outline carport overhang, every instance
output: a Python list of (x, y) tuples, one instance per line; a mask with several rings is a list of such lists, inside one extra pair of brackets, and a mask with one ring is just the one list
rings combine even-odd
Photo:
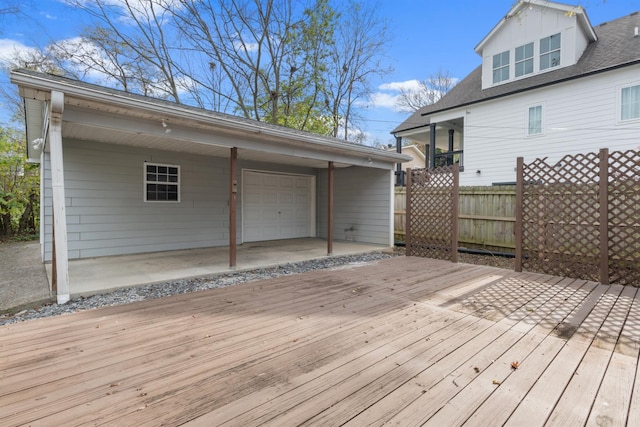
[[(54, 231), (53, 272), (52, 283), (60, 304), (65, 302), (70, 298), (69, 283), (62, 141), (67, 138), (83, 141), (92, 141), (226, 158), (229, 159), (231, 172), (229, 194), (230, 203), (229, 252), (230, 267), (235, 267), (235, 232), (234, 221), (236, 184), (235, 167), (238, 158), (278, 164), (291, 164), (329, 170), (329, 200), (332, 200), (333, 169), (357, 166), (390, 170), (390, 188), (393, 184), (392, 172), (395, 164), (411, 160), (408, 156), (318, 135), (147, 97), (24, 69), (11, 71), (11, 82), (17, 85), (25, 103), (28, 159), (38, 163), (43, 152), (50, 153), (52, 174)], [(329, 202), (328, 231), (331, 227), (333, 206)], [(331, 233), (328, 233), (327, 254), (332, 252)]]

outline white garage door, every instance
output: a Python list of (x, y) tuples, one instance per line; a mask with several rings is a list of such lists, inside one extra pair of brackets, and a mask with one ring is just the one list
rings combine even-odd
[(244, 170), (243, 175), (242, 209), (243, 227), (243, 239), (246, 242), (311, 237), (315, 231), (312, 224), (314, 220), (313, 205), (313, 176), (279, 174)]

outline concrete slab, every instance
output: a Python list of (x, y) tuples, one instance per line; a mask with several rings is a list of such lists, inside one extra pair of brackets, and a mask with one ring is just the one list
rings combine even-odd
[[(327, 257), (327, 244), (325, 240), (310, 238), (248, 243), (238, 246), (236, 268), (229, 268), (229, 247), (223, 247), (196, 249), (74, 260), (69, 261), (69, 276), (71, 297), (86, 296), (120, 288), (192, 277), (212, 275), (237, 271), (243, 271)], [(340, 241), (333, 241), (333, 256), (350, 255), (384, 250), (389, 248), (384, 246)], [(47, 264), (47, 272), (51, 279), (51, 265)]]
[(44, 265), (42, 263), (40, 252), (40, 246), (38, 242), (18, 242), (14, 243), (0, 243), (0, 313), (14, 311), (39, 305), (45, 302), (52, 301)]

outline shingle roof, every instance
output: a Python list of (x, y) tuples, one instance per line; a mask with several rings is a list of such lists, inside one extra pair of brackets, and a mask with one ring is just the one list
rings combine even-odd
[(634, 12), (629, 15), (604, 23), (594, 27), (598, 40), (589, 44), (576, 64), (553, 71), (540, 74), (482, 90), (481, 64), (436, 103), (423, 107), (394, 129), (391, 133), (395, 133), (426, 126), (430, 123), (429, 114), (443, 111), (546, 86), (622, 67), (640, 63), (640, 36), (634, 36), (634, 28), (640, 26), (640, 12)]

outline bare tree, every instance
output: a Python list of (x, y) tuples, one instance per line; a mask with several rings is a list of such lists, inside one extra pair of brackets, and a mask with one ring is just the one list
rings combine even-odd
[(169, 9), (174, 4), (169, 0), (120, 0), (116, 2), (109, 0), (95, 0), (88, 2), (81, 0), (69, 0), (74, 6), (83, 10), (97, 21), (95, 30), (85, 31), (82, 38), (91, 45), (91, 49), (78, 50), (71, 52), (63, 46), (58, 47), (69, 54), (69, 58), (95, 71), (99, 71), (116, 80), (125, 90), (130, 89), (129, 82), (136, 82), (143, 93), (159, 97), (167, 97), (180, 104), (180, 82), (181, 74), (172, 52), (171, 36), (166, 33), (167, 25), (172, 16)]
[(455, 80), (451, 77), (449, 72), (439, 69), (436, 75), (430, 75), (429, 79), (419, 81), (417, 90), (413, 89), (401, 89), (395, 105), (402, 111), (409, 112), (414, 112), (427, 105), (434, 104), (452, 88), (455, 84)]
[(386, 23), (379, 19), (376, 12), (379, 8), (377, 2), (362, 2), (351, 0), (347, 3), (345, 11), (338, 22), (336, 33), (336, 38), (329, 63), (329, 74), (325, 97), (325, 102), (330, 114), (333, 136), (337, 137), (342, 128), (344, 140), (349, 139), (350, 129), (354, 127), (357, 120), (356, 111), (358, 102), (366, 100), (373, 91), (370, 85), (370, 80), (376, 76), (384, 76), (393, 70), (389, 67), (383, 67), (380, 62), (388, 39)]

